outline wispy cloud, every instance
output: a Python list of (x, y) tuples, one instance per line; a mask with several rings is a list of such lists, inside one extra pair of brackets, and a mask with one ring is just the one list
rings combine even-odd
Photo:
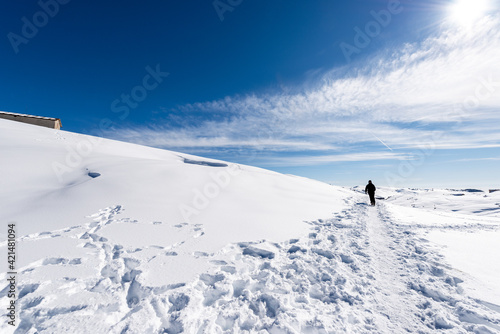
[(369, 161), (396, 160), (410, 160), (414, 158), (410, 155), (402, 153), (373, 152), (375, 153), (367, 152), (362, 153), (340, 154), (333, 155), (309, 156), (297, 156), (275, 157), (269, 157), (264, 159), (261, 163), (264, 166), (272, 167), (285, 166), (307, 166), (331, 163), (332, 162), (346, 162)]
[[(359, 64), (353, 70), (341, 74), (335, 69), (325, 74), (315, 86), (294, 94), (286, 93), (226, 97), (219, 100), (180, 106), (174, 111), (179, 114), (207, 113), (220, 115), (215, 122), (202, 117), (196, 125), (175, 126), (167, 120), (153, 127), (128, 129), (115, 129), (108, 135), (119, 139), (162, 148), (180, 149), (194, 153), (208, 150), (214, 152), (237, 148), (267, 152), (312, 152), (303, 156), (310, 165), (336, 161), (354, 161), (400, 159), (407, 156), (403, 153), (394, 153), (389, 150), (409, 150), (431, 143), (435, 149), (451, 149), (500, 147), (500, 62), (500, 21), (498, 16), (489, 16), (478, 23), (473, 31), (443, 26), (440, 33), (421, 42), (404, 45), (394, 50), (386, 50), (367, 64)], [(294, 165), (294, 158), (267, 155), (265, 165), (280, 164)], [(347, 154), (354, 149), (363, 153)]]
[(474, 158), (458, 159), (451, 162), (465, 162), (482, 161), (500, 161), (500, 157), (489, 157), (487, 158)]

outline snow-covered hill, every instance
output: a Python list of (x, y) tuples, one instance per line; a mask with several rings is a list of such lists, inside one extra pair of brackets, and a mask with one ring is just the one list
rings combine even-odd
[[(450, 332), (500, 333), (500, 289), (496, 281), (500, 270), (500, 193), (441, 190), (380, 189), (376, 195), (386, 198), (373, 207), (367, 206), (367, 197), (356, 188), (347, 189), (247, 166), (0, 120), (0, 172), (3, 177), (0, 192), (1, 203), (0, 260), (4, 262), (0, 279), (1, 332), (38, 333), (405, 333)], [(17, 319), (15, 328), (8, 324), (9, 286), (7, 280), (7, 223), (16, 223)]]

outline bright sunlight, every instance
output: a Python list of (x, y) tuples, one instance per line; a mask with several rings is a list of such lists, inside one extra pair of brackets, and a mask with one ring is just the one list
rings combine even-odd
[(450, 12), (449, 16), (451, 20), (461, 25), (468, 26), (472, 24), (477, 20), (485, 15), (488, 10), (490, 6), (490, 0), (456, 0), (450, 7)]

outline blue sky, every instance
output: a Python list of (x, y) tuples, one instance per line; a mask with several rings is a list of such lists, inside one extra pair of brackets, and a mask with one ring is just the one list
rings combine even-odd
[(258, 0), (176, 1), (112, 1), (42, 0), (38, 2), (18, 1), (4, 2), (0, 11), (2, 41), (0, 45), (0, 110), (62, 118), (63, 130), (96, 135), (261, 167), (341, 185), (365, 184), (369, 178), (379, 185), (439, 187), (500, 187), (500, 62), (500, 19), (497, 2), (489, 0), (411, 1), (262, 1)]

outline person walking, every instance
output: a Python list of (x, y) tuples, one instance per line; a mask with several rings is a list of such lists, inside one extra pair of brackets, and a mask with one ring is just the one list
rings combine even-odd
[(375, 205), (375, 194), (376, 188), (374, 184), (373, 184), (371, 180), (369, 180), (368, 183), (365, 188), (365, 194), (368, 193), (372, 207), (373, 206)]

